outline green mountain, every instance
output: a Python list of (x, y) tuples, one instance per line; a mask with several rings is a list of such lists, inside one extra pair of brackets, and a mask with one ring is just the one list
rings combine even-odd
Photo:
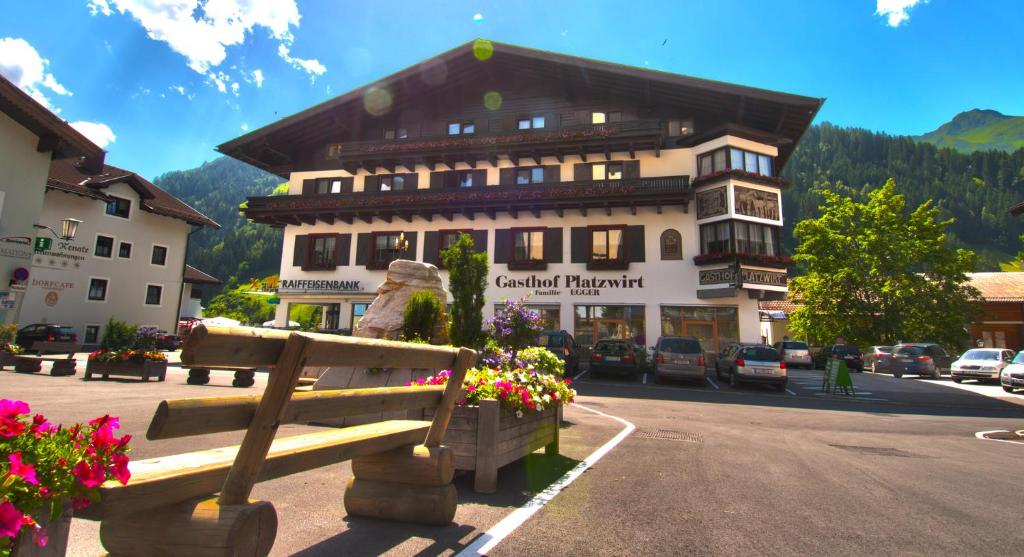
[(1010, 206), (1024, 199), (1024, 149), (1008, 152), (994, 150), (963, 152), (918, 141), (908, 136), (891, 136), (861, 129), (841, 128), (826, 123), (809, 129), (786, 166), (783, 176), (794, 185), (782, 198), (787, 225), (784, 231), (784, 246), (790, 253), (796, 245), (791, 235), (795, 223), (806, 218), (816, 217), (821, 199), (816, 190), (826, 182), (850, 195), (862, 195), (881, 186), (891, 177), (895, 179), (899, 193), (905, 195), (909, 206), (915, 207), (927, 200), (933, 200), (947, 218), (956, 219), (950, 230), (953, 244), (971, 249), (981, 257), (981, 270), (1000, 270), (1000, 264), (1010, 262), (1023, 247), (1020, 236), (1024, 231), (1024, 219), (1008, 216), (1007, 211)]
[(949, 147), (966, 152), (991, 149), (1010, 152), (1024, 147), (1024, 117), (1016, 116), (1008, 116), (993, 110), (975, 109), (958, 114), (950, 121), (931, 132), (915, 137), (916, 140), (934, 144), (940, 147)]
[(282, 231), (262, 225), (251, 224), (239, 211), (239, 206), (249, 196), (270, 195), (281, 182), (280, 178), (233, 159), (221, 157), (193, 169), (169, 172), (156, 178), (154, 183), (219, 223), (222, 228), (217, 230), (203, 229), (192, 234), (189, 245), (188, 263), (220, 279), (224, 283), (220, 288), (203, 287), (204, 304), (223, 288), (230, 288), (247, 283), (253, 279), (279, 273), (282, 248)]

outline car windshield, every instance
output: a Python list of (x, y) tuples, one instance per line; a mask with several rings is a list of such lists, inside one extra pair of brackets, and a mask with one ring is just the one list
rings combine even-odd
[(804, 350), (808, 349), (807, 344), (801, 341), (786, 341), (781, 344), (784, 349), (791, 349)]
[(774, 362), (780, 361), (780, 356), (774, 349), (767, 347), (748, 347), (743, 350), (742, 355), (743, 358), (755, 361)]
[(697, 354), (702, 352), (701, 346), (697, 340), (692, 339), (672, 338), (662, 340), (659, 351), (668, 353), (689, 354)]
[(1017, 364), (1024, 364), (1024, 351), (1022, 351), (1017, 353), (1015, 357), (1013, 358), (1012, 363)]
[(992, 361), (1000, 359), (1000, 352), (992, 350), (970, 350), (961, 356), (960, 360), (985, 360)]
[(536, 345), (538, 346), (550, 348), (561, 348), (563, 345), (563, 338), (561, 334), (553, 333), (548, 334), (541, 334)]
[(599, 341), (595, 346), (594, 351), (615, 355), (616, 354), (620, 355), (629, 353), (631, 350), (628, 344), (623, 342), (615, 342)]
[(856, 347), (844, 345), (836, 345), (833, 349), (833, 353), (839, 355), (860, 355), (860, 351)]
[(924, 353), (924, 348), (917, 346), (900, 346), (895, 349), (894, 354), (898, 356), (916, 356), (920, 355)]

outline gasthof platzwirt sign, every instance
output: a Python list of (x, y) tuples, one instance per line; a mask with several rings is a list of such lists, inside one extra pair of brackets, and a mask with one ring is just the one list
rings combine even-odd
[(511, 288), (525, 288), (536, 289), (534, 294), (539, 296), (560, 295), (560, 288), (568, 288), (571, 296), (600, 296), (602, 289), (644, 289), (643, 277), (632, 278), (624, 274), (616, 278), (606, 278), (573, 274), (565, 274), (546, 277), (539, 277), (535, 275), (519, 278), (514, 278), (499, 274), (495, 279), (495, 286), (502, 289)]

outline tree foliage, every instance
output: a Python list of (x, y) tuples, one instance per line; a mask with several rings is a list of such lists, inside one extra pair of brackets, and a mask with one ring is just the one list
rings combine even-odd
[(432, 342), (438, 321), (444, 316), (444, 305), (433, 292), (423, 290), (413, 293), (408, 301), (404, 311), (402, 328), (404, 340), (420, 340), (428, 342)]
[(485, 303), (484, 291), (487, 285), (489, 266), (486, 253), (475, 253), (472, 237), (468, 234), (462, 233), (451, 247), (442, 251), (442, 260), (449, 273), (449, 290), (453, 298), (450, 325), (450, 341), (454, 346), (479, 347), (483, 339), (483, 307)]
[(107, 324), (104, 328), (100, 344), (100, 348), (104, 350), (114, 351), (130, 349), (135, 347), (136, 341), (136, 333), (139, 327), (110, 317)]
[(209, 317), (222, 316), (237, 320), (244, 324), (259, 325), (274, 318), (275, 312), (275, 306), (269, 303), (269, 295), (251, 293), (249, 284), (226, 290), (213, 297), (204, 311), (204, 315)]
[(885, 185), (862, 196), (846, 196), (826, 188), (820, 191), (824, 199), (818, 218), (803, 220), (796, 225), (795, 235), (799, 242), (793, 259), (806, 265), (807, 273), (794, 279), (790, 290), (804, 304), (791, 315), (791, 328), (798, 334), (816, 343), (827, 343), (841, 336), (854, 345), (892, 344), (901, 340), (937, 342), (951, 348), (961, 348), (967, 339), (965, 327), (976, 314), (977, 290), (967, 284), (966, 274), (974, 270), (977, 257), (969, 250), (950, 248), (946, 231), (954, 221), (940, 219), (940, 210), (927, 201), (908, 213), (905, 197), (896, 193), (896, 183), (889, 179)]

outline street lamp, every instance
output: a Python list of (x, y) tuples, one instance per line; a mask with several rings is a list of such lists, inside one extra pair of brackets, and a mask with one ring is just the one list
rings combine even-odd
[(69, 217), (62, 220), (61, 223), (61, 234), (59, 234), (50, 227), (45, 225), (37, 224), (32, 225), (37, 229), (44, 229), (50, 231), (56, 238), (71, 242), (75, 237), (77, 233), (78, 227), (83, 221)]
[(395, 245), (395, 249), (403, 253), (409, 249), (409, 243), (406, 239), (403, 231), (396, 240)]

